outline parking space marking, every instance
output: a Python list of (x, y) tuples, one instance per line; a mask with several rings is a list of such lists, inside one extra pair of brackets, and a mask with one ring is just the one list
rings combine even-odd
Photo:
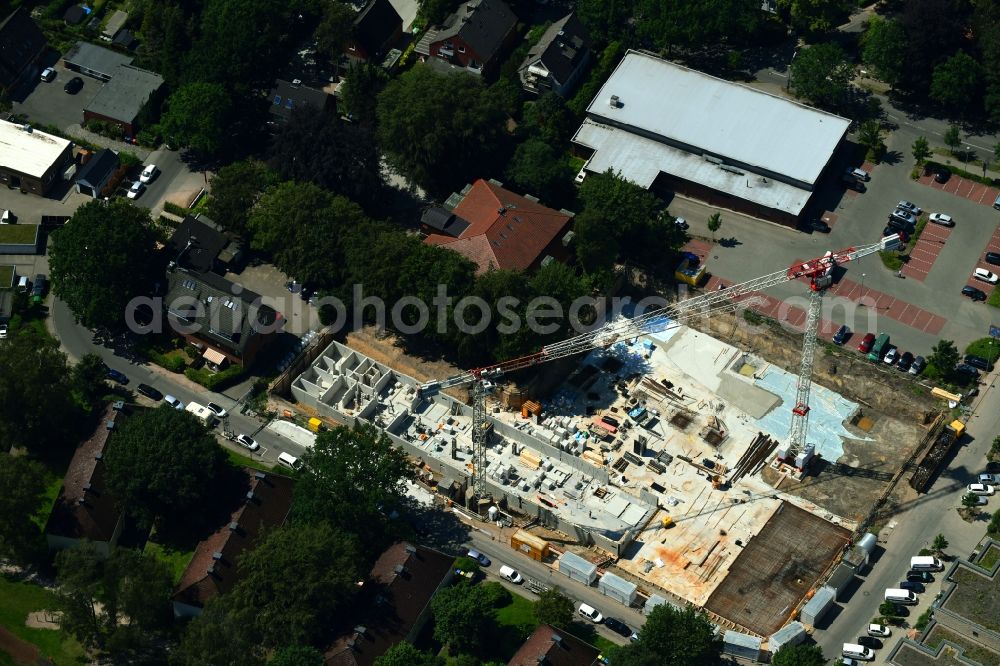
[(951, 228), (927, 223), (919, 239), (910, 253), (910, 261), (903, 267), (902, 272), (904, 276), (923, 282), (931, 270), (936, 259), (951, 233)]
[(922, 184), (954, 195), (963, 197), (980, 204), (992, 206), (993, 203), (1000, 194), (1000, 189), (972, 181), (956, 175), (952, 175), (945, 184), (936, 183), (933, 175), (922, 175), (917, 181)]

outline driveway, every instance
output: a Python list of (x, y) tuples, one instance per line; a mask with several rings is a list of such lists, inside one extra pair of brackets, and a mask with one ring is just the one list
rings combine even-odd
[[(65, 131), (72, 125), (83, 123), (83, 110), (97, 94), (104, 84), (96, 79), (67, 70), (60, 61), (53, 66), (57, 73), (56, 79), (50, 82), (38, 81), (34, 88), (23, 102), (14, 102), (12, 110), (14, 114), (26, 114), (32, 121), (56, 126)], [(84, 82), (83, 88), (75, 95), (67, 94), (62, 88), (73, 76), (79, 76)]]
[(284, 330), (296, 336), (301, 336), (309, 330), (318, 330), (323, 327), (319, 320), (317, 310), (306, 302), (297, 294), (290, 293), (285, 286), (291, 279), (271, 264), (263, 264), (255, 266), (248, 266), (239, 274), (227, 273), (225, 278), (261, 295), (264, 303), (273, 307), (285, 317), (287, 323)]

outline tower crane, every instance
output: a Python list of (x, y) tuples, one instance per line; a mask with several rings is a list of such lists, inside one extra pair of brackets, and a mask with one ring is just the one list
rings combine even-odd
[(473, 403), (473, 451), (472, 484), (475, 495), (481, 498), (488, 496), (485, 485), (486, 453), (489, 428), (486, 412), (486, 397), (493, 390), (495, 380), (507, 373), (531, 367), (598, 348), (608, 348), (617, 341), (674, 328), (696, 317), (731, 311), (749, 303), (755, 293), (800, 278), (808, 280), (810, 297), (804, 334), (803, 348), (789, 435), (779, 457), (793, 460), (804, 448), (808, 427), (809, 399), (814, 354), (823, 294), (833, 283), (832, 273), (836, 266), (863, 258), (876, 252), (894, 249), (902, 243), (896, 234), (882, 238), (877, 244), (828, 252), (822, 257), (795, 264), (785, 269), (687, 299), (628, 319), (619, 317), (591, 331), (550, 344), (531, 354), (464, 372), (442, 380), (432, 380), (421, 385), (421, 395), (429, 396), (445, 389), (471, 384)]

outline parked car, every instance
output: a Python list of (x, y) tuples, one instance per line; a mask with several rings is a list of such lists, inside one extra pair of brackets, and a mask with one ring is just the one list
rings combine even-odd
[(899, 236), (899, 241), (904, 244), (908, 242), (909, 235), (906, 230), (898, 228), (893, 228), (890, 224), (882, 230), (882, 239), (895, 234)]
[(125, 385), (129, 384), (129, 378), (124, 374), (114, 369), (109, 368), (107, 372), (107, 377), (120, 384)]
[(909, 581), (925, 583), (930, 583), (934, 581), (934, 577), (930, 572), (926, 571), (909, 570), (905, 578)]
[(891, 629), (887, 625), (872, 623), (868, 625), (867, 634), (870, 636), (885, 638), (891, 636)]
[(938, 183), (944, 183), (948, 181), (951, 175), (951, 171), (944, 169), (940, 169), (934, 173), (934, 180)]
[(907, 351), (902, 354), (896, 364), (898, 370), (903, 371), (908, 371), (912, 364), (914, 359), (913, 353)]
[(861, 636), (857, 638), (857, 644), (870, 649), (881, 649), (883, 645), (882, 641), (877, 638), (865, 635), (867, 636)]
[(45, 82), (49, 82), (53, 81), (56, 77), (57, 72), (54, 68), (50, 67), (46, 67), (41, 73), (40, 77), (41, 81)]
[(602, 614), (594, 608), (584, 603), (578, 609), (578, 614), (596, 624), (600, 624), (604, 619)]
[(995, 492), (995, 487), (992, 485), (980, 483), (973, 483), (968, 485), (967, 490), (971, 493), (982, 496), (992, 496)]
[(991, 284), (996, 284), (1000, 279), (995, 273), (982, 268), (976, 268), (973, 274), (973, 278), (977, 280)]
[(816, 219), (818, 220), (811, 220), (808, 224), (808, 228), (812, 231), (823, 233), (830, 233), (831, 228), (826, 222)]
[(475, 549), (471, 549), (467, 552), (467, 556), (477, 561), (481, 566), (488, 567), (491, 565), (491, 561), (486, 555), (481, 553)]
[(136, 388), (137, 392), (155, 401), (163, 400), (163, 394), (155, 388), (144, 383), (140, 383)]
[(255, 451), (260, 448), (259, 444), (253, 439), (249, 436), (245, 434), (239, 434), (236, 439), (237, 443), (251, 451)]
[(1000, 474), (986, 473), (981, 473), (978, 478), (979, 482), (984, 484), (995, 485), (993, 484), (1000, 485)]
[(975, 301), (984, 301), (987, 299), (987, 295), (982, 290), (967, 284), (961, 291), (962, 295), (967, 297)]
[(217, 418), (223, 419), (227, 417), (229, 413), (225, 409), (213, 402), (208, 402), (206, 405), (207, 408), (215, 414)]
[(980, 373), (976, 368), (968, 364), (964, 363), (960, 363), (955, 366), (954, 370), (955, 372), (969, 376), (971, 378), (978, 378)]
[(848, 326), (842, 325), (836, 332), (831, 340), (838, 345), (843, 345), (846, 341), (851, 336), (851, 332)]
[(506, 565), (502, 565), (499, 570), (499, 576), (515, 584), (523, 583), (524, 579), (516, 570), (511, 567)]
[(920, 582), (906, 580), (900, 582), (899, 585), (900, 589), (910, 590), (915, 593), (923, 593), (925, 589), (924, 585)]
[(74, 95), (78, 93), (84, 86), (84, 82), (82, 78), (77, 76), (78, 77), (74, 77), (64, 85), (64, 92)]
[(933, 223), (948, 227), (952, 227), (956, 224), (951, 216), (943, 213), (931, 213), (928, 220)]
[(1000, 265), (1000, 253), (996, 252), (988, 252), (985, 254), (984, 261), (987, 263), (994, 265)]
[(128, 190), (126, 195), (128, 199), (137, 199), (144, 192), (146, 188), (145, 184), (139, 181), (134, 181)]
[(902, 209), (910, 212), (913, 216), (918, 216), (922, 213), (922, 209), (915, 204), (906, 200), (902, 200), (897, 203), (897, 209)]
[(8, 324), (2, 323), (0, 326), (0, 339), (6, 339), (8, 334)]
[(147, 184), (153, 180), (159, 173), (159, 171), (155, 164), (150, 164), (145, 166), (139, 177), (139, 181), (142, 183)]
[(604, 621), (605, 626), (616, 633), (626, 638), (631, 636), (633, 632), (622, 620), (608, 616)]
[(861, 342), (857, 347), (858, 351), (867, 354), (871, 349), (876, 337), (874, 333), (867, 333), (864, 337)]
[(921, 373), (926, 366), (926, 360), (921, 356), (917, 356), (914, 360), (909, 369), (909, 374), (917, 375)]
[(870, 174), (866, 171), (860, 168), (848, 168), (845, 174), (855, 178), (858, 180), (866, 182), (870, 180)]
[(185, 406), (182, 402), (175, 397), (168, 394), (163, 399), (167, 404), (174, 408), (178, 410), (184, 410)]
[(574, 178), (575, 183), (579, 185), (583, 183), (586, 177), (587, 173), (585, 168), (582, 168)]
[(907, 210), (901, 209), (896, 209), (889, 215), (890, 225), (894, 221), (902, 222), (911, 228), (915, 227), (917, 221), (915, 216)]
[(676, 217), (674, 220), (674, 224), (678, 227), (683, 230), (689, 230), (689, 224), (684, 217)]
[(47, 277), (43, 274), (37, 274), (34, 282), (32, 286), (32, 292), (31, 301), (34, 303), (39, 303), (44, 300), (47, 289)]
[(981, 370), (989, 372), (993, 369), (993, 364), (987, 359), (977, 355), (967, 354), (964, 358), (965, 363)]
[(895, 345), (890, 345), (884, 356), (883, 361), (886, 364), (892, 365), (896, 362), (898, 353), (898, 349)]

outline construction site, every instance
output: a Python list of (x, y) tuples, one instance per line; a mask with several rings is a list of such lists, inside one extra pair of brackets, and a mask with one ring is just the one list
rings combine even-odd
[(660, 594), (694, 603), (753, 635), (768, 636), (789, 620), (808, 593), (850, 543), (852, 531), (920, 440), (923, 428), (872, 411), (821, 386), (812, 386), (807, 473), (775, 460), (791, 426), (797, 376), (765, 362), (750, 352), (683, 325), (662, 330), (619, 341), (581, 356), (566, 379), (547, 396), (509, 398), (498, 386), (486, 402), (483, 492), (475, 493), (476, 448), (473, 441), (474, 408), (338, 343), (330, 344), (290, 386), (293, 398), (324, 418), (341, 425), (367, 421), (381, 428), (421, 466), (423, 476), (440, 493), (484, 516), (489, 507), (535, 520), (540, 529), (556, 530), (592, 561), (612, 562), (606, 569), (636, 582), (647, 595)]

